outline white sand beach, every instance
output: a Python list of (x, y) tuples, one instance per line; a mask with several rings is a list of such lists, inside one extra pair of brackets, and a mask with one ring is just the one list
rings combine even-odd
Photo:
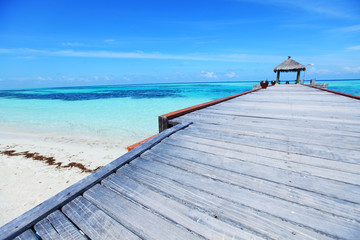
[[(56, 165), (61, 162), (61, 166), (65, 166), (72, 162), (81, 163), (86, 169), (95, 169), (98, 167), (103, 166), (127, 152), (125, 148), (128, 143), (121, 141), (116, 142), (108, 140), (69, 136), (60, 136), (41, 134), (27, 133), (6, 129), (0, 129), (0, 227), (15, 218), (56, 194), (62, 190), (90, 174), (83, 171), (77, 167), (67, 168), (50, 165), (44, 162), (25, 155), (24, 152), (28, 152), (31, 157), (35, 153), (39, 153), (35, 155), (48, 159), (53, 156)], [(10, 157), (8, 153), (12, 153)]]

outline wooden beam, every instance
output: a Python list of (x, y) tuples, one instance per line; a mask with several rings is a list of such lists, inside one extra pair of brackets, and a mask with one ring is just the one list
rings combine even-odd
[(296, 83), (298, 84), (300, 80), (300, 71), (302, 70), (298, 70), (297, 73), (297, 78)]
[(225, 101), (241, 96), (245, 95), (249, 93), (255, 92), (261, 89), (260, 87), (259, 89), (255, 89), (244, 92), (226, 97), (218, 99), (208, 102), (189, 107), (165, 114), (159, 116), (158, 118), (159, 128), (159, 132), (161, 132), (167, 129), (172, 126), (169, 121), (170, 120), (179, 117), (188, 113), (196, 111)]
[(157, 135), (159, 135), (157, 134), (155, 135), (154, 135), (150, 137), (140, 141), (127, 147), (127, 150), (130, 151), (144, 143), (151, 139)]
[(160, 133), (170, 127), (169, 126), (168, 117), (166, 116), (162, 115), (158, 117), (159, 129), (159, 133)]
[(280, 75), (280, 71), (278, 71), (277, 74), (277, 78), (276, 83), (280, 84), (279, 83)]
[(324, 91), (330, 92), (336, 94), (352, 98), (359, 100), (360, 100), (360, 96), (356, 95), (349, 94), (337, 91), (336, 91), (329, 89), (319, 87), (306, 84), (303, 85), (306, 86), (310, 87)]
[(0, 228), (0, 235), (1, 239), (13, 239), (31, 227), (42, 219), (46, 217), (51, 213), (60, 208), (80, 195), (84, 192), (92, 187), (124, 165), (128, 163), (139, 156), (143, 153), (174, 133), (192, 124), (191, 122), (184, 122), (164, 131), (133, 150), (127, 153), (95, 172), (69, 187), (20, 216)]

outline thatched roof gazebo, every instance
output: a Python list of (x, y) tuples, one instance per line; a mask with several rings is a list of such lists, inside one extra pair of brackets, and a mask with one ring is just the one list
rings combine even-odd
[(305, 71), (306, 69), (306, 67), (290, 58), (292, 57), (290, 55), (287, 60), (286, 60), (282, 63), (276, 67), (274, 69), (275, 74), (277, 71), (277, 83), (279, 83), (280, 73), (281, 72), (297, 72), (297, 78), (296, 83), (299, 83), (300, 77), (300, 72), (301, 70)]

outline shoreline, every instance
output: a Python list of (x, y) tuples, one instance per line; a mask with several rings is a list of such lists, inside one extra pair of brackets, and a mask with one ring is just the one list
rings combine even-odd
[[(126, 140), (114, 142), (114, 141), (91, 138), (84, 136), (79, 137), (71, 136), (63, 136), (52, 134), (32, 133), (20, 131), (16, 131), (13, 129), (0, 129), (0, 174), (1, 178), (0, 185), (0, 226), (5, 224), (41, 203), (66, 188), (90, 174), (86, 169), (93, 170), (109, 163), (127, 152), (126, 147)], [(54, 164), (49, 164), (46, 160), (53, 161)], [(60, 162), (62, 167), (58, 167)], [(77, 166), (83, 166), (83, 169)]]

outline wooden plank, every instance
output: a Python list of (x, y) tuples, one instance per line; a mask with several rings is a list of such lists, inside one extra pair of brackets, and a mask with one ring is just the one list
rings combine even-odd
[(270, 125), (265, 125), (259, 122), (246, 123), (235, 125), (229, 125), (212, 123), (198, 122), (194, 123), (192, 127), (195, 127), (209, 129), (222, 130), (220, 131), (230, 132), (247, 135), (256, 134), (282, 135), (284, 137), (292, 137), (302, 139), (306, 139), (309, 135), (313, 136), (313, 141), (326, 142), (334, 141), (333, 144), (338, 143), (338, 146), (346, 148), (350, 146), (354, 146), (355, 150), (359, 142), (360, 134), (357, 137), (355, 134), (349, 135), (338, 134), (332, 131), (330, 135), (328, 131), (313, 131), (309, 129), (303, 129), (290, 127)]
[(196, 118), (200, 119), (204, 118), (208, 121), (210, 120), (223, 123), (226, 122), (229, 124), (238, 124), (255, 120), (260, 120), (267, 124), (275, 125), (282, 124), (289, 126), (308, 128), (317, 128), (329, 130), (340, 130), (346, 132), (351, 132), (360, 133), (360, 126), (356, 120), (351, 122), (347, 121), (343, 121), (340, 119), (336, 122), (327, 121), (324, 119), (312, 119), (309, 117), (295, 118), (297, 117), (284, 117), (280, 115), (272, 114), (265, 115), (257, 114), (251, 114), (234, 113), (231, 115), (219, 114), (207, 112), (201, 110), (175, 119), (173, 120), (178, 122), (187, 121), (192, 121), (196, 119)]
[[(231, 159), (212, 158), (205, 155), (203, 159), (207, 160), (188, 161), (182, 158), (164, 154), (157, 151), (142, 154), (142, 158), (161, 162), (190, 172), (208, 177), (225, 182), (233, 184), (246, 189), (260, 193), (269, 195), (276, 198), (280, 198), (287, 201), (306, 206), (333, 214), (356, 220), (360, 222), (360, 209), (358, 209), (358, 203), (350, 203), (346, 201), (338, 199), (334, 199), (331, 197), (296, 187), (296, 184), (292, 185), (279, 184), (279, 180), (275, 182), (260, 176), (254, 176), (254, 174), (249, 174), (241, 169), (241, 164), (231, 164)], [(293, 181), (294, 179), (288, 177), (289, 181)]]
[(286, 141), (269, 139), (270, 138), (248, 136), (236, 134), (214, 130), (200, 129), (196, 128), (188, 129), (185, 132), (197, 136), (207, 138), (217, 139), (224, 142), (230, 142), (247, 146), (257, 146), (260, 148), (270, 149), (274, 149), (279, 151), (288, 152), (309, 156), (311, 156), (347, 162), (358, 163), (360, 162), (359, 155), (360, 157), (360, 151), (356, 150), (344, 149), (332, 147), (330, 148), (325, 146), (317, 145), (311, 145), (299, 144), (295, 142)]
[(84, 193), (84, 197), (86, 198), (133, 232), (135, 233), (143, 239), (160, 239), (201, 239), (203, 238), (177, 224), (162, 217), (141, 206), (140, 206), (116, 193), (100, 185), (96, 185)]
[(13, 239), (14, 240), (38, 240), (38, 238), (31, 229), (29, 229), (27, 230), (18, 236)]
[(221, 110), (207, 109), (203, 109), (200, 114), (206, 114), (208, 113), (229, 116), (239, 117), (248, 116), (267, 118), (275, 117), (281, 119), (286, 119), (294, 121), (311, 121), (314, 125), (318, 122), (333, 124), (336, 123), (346, 123), (353, 126), (354, 124), (356, 128), (356, 126), (360, 117), (359, 115), (355, 115), (350, 112), (349, 111), (345, 118), (343, 114), (331, 112), (326, 113), (322, 112), (312, 112), (308, 110), (302, 111), (298, 109), (294, 109), (288, 110), (279, 108), (275, 110), (269, 109), (259, 111), (254, 109), (247, 109), (241, 108), (236, 111), (222, 108)]
[(80, 233), (79, 229), (76, 228), (59, 210), (57, 210), (35, 225), (34, 227), (37, 232), (42, 239), (75, 239), (73, 240), (87, 239), (84, 235)]
[[(284, 95), (287, 96), (292, 99), (296, 100), (298, 96), (304, 95), (309, 96), (309, 95), (314, 96), (321, 96), (325, 98), (337, 99), (342, 101), (346, 101), (357, 100), (353, 99), (349, 98), (349, 96), (346, 97), (338, 95), (327, 93), (323, 91), (313, 89), (311, 90), (306, 89), (307, 86), (295, 85), (288, 85), (286, 86), (282, 85), (278, 85), (274, 88), (267, 89), (264, 95), (268, 96), (272, 96), (274, 97), (269, 99), (273, 100), (271, 99), (281, 98), (279, 99), (284, 98)], [(279, 93), (283, 93), (283, 96), (279, 95)], [(330, 92), (333, 90), (324, 90)], [(360, 97), (356, 96), (357, 99)], [(348, 95), (346, 94), (341, 94), (344, 95)], [(311, 91), (314, 90), (316, 91)]]
[(127, 197), (173, 221), (198, 234), (207, 239), (263, 239), (263, 238), (253, 234), (248, 230), (242, 230), (224, 222), (212, 215), (205, 214), (193, 208), (191, 208), (178, 202), (153, 191), (139, 184), (134, 181), (114, 173), (102, 181), (103, 185)]
[[(353, 167), (353, 172), (342, 171), (343, 169), (330, 168), (326, 165), (320, 166), (316, 166), (316, 164), (305, 164), (301, 161), (295, 161), (279, 159), (276, 151), (267, 151), (270, 155), (261, 155), (256, 152), (247, 151), (243, 151), (238, 147), (239, 145), (231, 143), (212, 140), (206, 141), (208, 140), (185, 135), (183, 136), (175, 136), (177, 138), (167, 139), (162, 142), (164, 143), (172, 145), (175, 151), (179, 148), (185, 151), (189, 149), (205, 152), (212, 153), (219, 156), (219, 155), (233, 158), (239, 160), (253, 163), (300, 173), (334, 180), (357, 185), (360, 185), (360, 180), (358, 176), (360, 173), (360, 164), (353, 164), (336, 161), (325, 160), (325, 163), (343, 166), (349, 168)], [(309, 157), (310, 161), (315, 160)], [(172, 146), (164, 146), (168, 148)], [(226, 151), (224, 155), (221, 154)]]
[(110, 217), (94, 205), (82, 197), (80, 196), (75, 199), (63, 207), (62, 210), (90, 239), (100, 239), (98, 240), (107, 239), (138, 239), (140, 238), (119, 223)]
[[(313, 100), (312, 102), (316, 104), (327, 104), (335, 106), (346, 104), (352, 104), (355, 102), (350, 99), (336, 99), (326, 96), (326, 98), (323, 96), (311, 94), (306, 94), (307, 100), (305, 99), (301, 100), (303, 101), (299, 101), (292, 99), (278, 98), (277, 94), (270, 94), (272, 95), (263, 96), (259, 95), (252, 97), (242, 97), (238, 99), (245, 102), (248, 102), (262, 104), (267, 104), (272, 103), (270, 104), (287, 103), (293, 104), (296, 103), (303, 103), (307, 101), (309, 102), (309, 99)], [(336, 100), (340, 101), (336, 103)], [(302, 95), (298, 95), (296, 96), (300, 96)], [(281, 94), (283, 93), (278, 93)]]
[(350, 221), (339, 217), (333, 217), (332, 215), (289, 202), (269, 197), (265, 195), (256, 193), (246, 189), (206, 177), (195, 174), (172, 167), (165, 164), (147, 160), (140, 158), (136, 158), (131, 164), (169, 178), (186, 185), (198, 188), (226, 199), (246, 205), (258, 210), (266, 212), (277, 216), (288, 221), (295, 222), (299, 224), (334, 237), (352, 239), (360, 234), (360, 227), (359, 223)]
[(39, 222), (34, 226), (35, 230), (41, 238), (41, 239), (48, 240), (52, 240), (63, 239), (59, 233), (55, 230), (47, 218), (45, 218)]
[[(237, 113), (249, 113), (247, 112), (267, 113), (274, 112), (275, 114), (279, 114), (292, 112), (298, 115), (303, 114), (308, 115), (310, 114), (314, 116), (330, 115), (337, 117), (341, 117), (341, 114), (346, 114), (345, 116), (343, 115), (342, 118), (353, 118), (360, 115), (360, 110), (358, 109), (360, 102), (352, 103), (340, 103), (332, 104), (332, 102), (319, 102), (311, 101), (311, 105), (309, 104), (302, 104), (300, 101), (295, 104), (287, 101), (283, 102), (279, 102), (275, 103), (271, 101), (270, 104), (265, 104), (257, 102), (253, 102), (252, 100), (243, 101), (240, 97), (237, 101), (231, 101), (217, 105), (201, 110), (201, 112), (213, 111), (214, 112), (223, 112), (221, 111), (230, 112), (226, 114)], [(336, 111), (333, 111), (334, 107), (336, 107)]]
[[(360, 125), (357, 123), (348, 123), (344, 122), (334, 123), (321, 121), (317, 121), (313, 120), (311, 121), (306, 119), (301, 121), (295, 121), (295, 119), (283, 118), (279, 117), (276, 115), (265, 116), (247, 115), (225, 115), (210, 113), (205, 113), (201, 110), (183, 116), (172, 120), (178, 122), (186, 121), (190, 121), (194, 122), (198, 121), (228, 124), (239, 124), (249, 122), (261, 122), (264, 124), (263, 127), (267, 125), (277, 125), (281, 124), (285, 126), (293, 127), (298, 128), (327, 130), (345, 132), (346, 134), (355, 133), (357, 134), (360, 133)], [(341, 128), (339, 124), (339, 123), (341, 123)]]
[[(204, 112), (210, 110), (215, 111), (234, 111), (239, 113), (244, 112), (248, 112), (267, 113), (270, 111), (274, 111), (275, 113), (279, 113), (279, 109), (284, 110), (285, 113), (292, 111), (296, 114), (308, 114), (313, 111), (314, 116), (321, 116), (321, 114), (332, 114), (336, 116), (342, 113), (348, 113), (352, 116), (358, 116), (360, 112), (357, 107), (360, 105), (359, 101), (357, 102), (348, 102), (344, 103), (340, 102), (336, 102), (333, 98), (332, 101), (311, 101), (307, 100), (308, 104), (305, 104), (300, 101), (294, 103), (287, 100), (274, 102), (273, 100), (269, 100), (263, 101), (258, 98), (254, 99), (250, 99), (238, 98), (238, 99), (197, 111), (198, 112)], [(335, 108), (339, 109), (339, 112), (330, 110)], [(308, 96), (310, 98), (312, 97)]]
[(144, 152), (157, 144), (165, 138), (178, 131), (190, 125), (190, 122), (185, 122), (166, 130), (135, 149), (127, 153), (95, 172), (57, 194), (53, 197), (45, 201), (39, 205), (10, 222), (0, 228), (0, 236), (11, 239), (17, 236), (54, 211), (69, 202), (82, 193), (93, 186), (125, 164), (129, 162)]
[[(307, 131), (295, 129), (281, 129), (267, 126), (263, 127), (256, 126), (249, 124), (245, 124), (237, 126), (222, 125), (206, 124), (194, 124), (190, 127), (212, 130), (218, 130), (235, 134), (263, 137), (281, 140), (293, 141), (298, 142), (309, 144), (314, 144), (333, 147), (345, 148), (356, 149), (360, 149), (360, 137), (344, 136), (333, 134), (329, 135), (329, 133), (325, 134), (321, 133), (315, 133), (311, 131)], [(308, 138), (310, 134), (312, 137)]]
[[(360, 117), (360, 110), (356, 107), (359, 107), (360, 103), (356, 104), (352, 107), (343, 104), (331, 107), (326, 104), (311, 105), (289, 104), (280, 103), (276, 104), (255, 104), (251, 102), (246, 102), (246, 105), (238, 104), (235, 102), (231, 103), (228, 103), (217, 106), (207, 108), (202, 110), (201, 112), (208, 112), (219, 113), (224, 112), (229, 115), (236, 113), (251, 113), (255, 112), (281, 114), (283, 113), (290, 114), (290, 113), (298, 115), (312, 115), (320, 117), (323, 116), (332, 116), (338, 118), (348, 118), (352, 119)], [(336, 107), (336, 111), (333, 111), (334, 107)]]
[[(210, 164), (210, 159), (215, 163), (219, 162), (226, 166), (223, 167), (237, 172), (258, 178), (279, 183), (309, 191), (320, 193), (332, 197), (356, 203), (358, 203), (360, 198), (360, 186), (324, 178), (313, 176), (305, 172), (298, 173), (293, 171), (285, 170), (279, 168), (266, 166), (245, 161), (238, 161), (237, 154), (233, 155), (228, 151), (220, 149), (216, 149), (210, 146), (206, 148), (207, 152), (203, 151), (189, 151), (189, 149), (179, 149), (177, 152), (175, 147), (170, 150), (162, 145), (155, 149), (156, 149), (155, 153), (165, 153), (171, 156), (179, 157), (183, 159), (188, 159), (192, 161), (200, 161), (205, 164)], [(149, 154), (150, 153), (146, 153), (142, 155)]]
[(293, 130), (298, 131), (302, 131), (309, 134), (313, 133), (318, 134), (328, 134), (328, 136), (330, 131), (332, 135), (336, 135), (341, 136), (359, 138), (360, 136), (360, 132), (346, 131), (340, 128), (336, 129), (327, 129), (320, 125), (317, 127), (310, 127), (305, 124), (301, 126), (293, 124), (292, 125), (285, 121), (280, 121), (276, 123), (269, 122), (265, 119), (259, 119), (246, 118), (242, 119), (241, 123), (237, 123), (226, 117), (222, 118), (216, 115), (216, 119), (207, 117), (206, 115), (200, 115), (195, 113), (184, 116), (184, 118), (177, 118), (173, 120), (178, 123), (185, 119), (194, 122), (194, 125), (201, 125), (205, 124), (218, 125), (218, 126), (225, 125), (230, 125), (234, 127), (248, 126), (257, 127), (261, 129), (268, 128), (273, 128), (286, 131), (291, 131)]
[(260, 211), (256, 211), (249, 207), (235, 203), (192, 187), (187, 186), (140, 168), (135, 167), (131, 165), (126, 165), (117, 171), (118, 174), (123, 175), (164, 194), (185, 203), (190, 206), (201, 209), (203, 211), (213, 215), (240, 228), (244, 228), (251, 229), (255, 232), (268, 236), (272, 239), (329, 239), (328, 237), (317, 232), (301, 227), (297, 225)]
[(360, 114), (360, 109), (358, 109), (358, 103), (352, 103), (330, 102), (318, 102), (310, 101), (297, 102), (296, 104), (292, 104), (288, 102), (271, 102), (271, 104), (263, 104), (258, 101), (257, 102), (253, 101), (243, 101), (241, 97), (236, 101), (230, 101), (217, 105), (206, 108), (211, 109), (218, 110), (225, 109), (238, 110), (244, 108), (250, 108), (259, 111), (266, 109), (270, 110), (279, 108), (292, 109), (307, 109), (308, 111), (329, 112), (329, 111), (333, 112), (334, 107), (336, 107), (336, 113), (346, 113), (351, 112), (356, 114)]
[(68, 219), (64, 216), (65, 215), (58, 210), (49, 215), (47, 218), (56, 231), (59, 233), (62, 238), (67, 239), (74, 239), (78, 240), (83, 239), (87, 239)]
[[(189, 145), (192, 143), (207, 145), (218, 147), (223, 149), (227, 149), (238, 152), (242, 155), (243, 159), (252, 162), (257, 162), (264, 159), (279, 160), (290, 164), (293, 162), (299, 164), (321, 168), (329, 169), (342, 172), (349, 173), (358, 174), (360, 171), (360, 164), (344, 162), (334, 160), (326, 159), (315, 157), (302, 155), (269, 149), (259, 148), (255, 146), (246, 146), (229, 142), (224, 142), (216, 140), (189, 135), (185, 133), (178, 133), (176, 136), (176, 140), (180, 140), (187, 141), (187, 148), (192, 149), (194, 145)], [(173, 143), (166, 140), (163, 141), (173, 145), (177, 145), (175, 140)], [(265, 161), (261, 161), (260, 164), (267, 165)], [(294, 171), (299, 170), (295, 168), (291, 167)], [(185, 145), (180, 146), (185, 148)], [(254, 157), (249, 158), (249, 155)]]

